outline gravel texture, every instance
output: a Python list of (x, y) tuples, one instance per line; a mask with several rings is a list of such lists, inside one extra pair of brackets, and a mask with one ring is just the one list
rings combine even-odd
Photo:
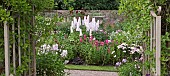
[(94, 71), (80, 70), (65, 70), (66, 74), (67, 73), (69, 74), (65, 76), (117, 76), (119, 75), (115, 72), (111, 72), (101, 71)]

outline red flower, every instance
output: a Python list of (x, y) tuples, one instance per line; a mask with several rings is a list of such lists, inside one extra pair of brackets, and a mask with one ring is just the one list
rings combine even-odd
[(86, 35), (84, 35), (84, 40), (86, 40)]
[(103, 46), (104, 46), (104, 42), (100, 42), (100, 45)]
[(76, 13), (78, 13), (78, 10), (76, 10)]
[(80, 42), (82, 42), (82, 37), (80, 37)]

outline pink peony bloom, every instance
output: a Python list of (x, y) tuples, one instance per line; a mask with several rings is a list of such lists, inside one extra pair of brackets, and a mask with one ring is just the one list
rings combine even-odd
[(81, 36), (80, 38), (80, 42), (82, 42), (83, 41)]
[(100, 45), (103, 46), (104, 46), (104, 42), (100, 42)]
[(86, 40), (86, 35), (84, 35), (84, 40)]

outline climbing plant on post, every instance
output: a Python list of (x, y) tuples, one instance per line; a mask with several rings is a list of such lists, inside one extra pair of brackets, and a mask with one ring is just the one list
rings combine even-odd
[[(5, 38), (4, 39), (6, 40), (0, 41), (1, 42), (6, 42), (4, 46), (6, 47), (2, 48), (4, 51), (3, 52), (5, 55), (5, 70), (6, 76), (9, 76), (9, 74), (12, 74), (16, 76), (22, 75), (23, 76), (30, 75), (28, 76), (32, 75), (36, 76), (36, 51), (35, 49), (36, 45), (35, 32), (35, 16), (39, 14), (39, 12), (43, 11), (44, 9), (48, 9), (53, 8), (50, 6), (53, 6), (53, 0), (45, 0), (41, 1), (33, 0), (1, 0), (0, 3), (0, 23), (3, 23), (4, 34), (3, 34)], [(10, 37), (6, 29), (9, 29), (6, 26), (11, 26), (12, 24), (12, 27), (8, 27), (10, 28), (9, 33), (11, 34), (12, 32), (12, 37)], [(13, 67), (11, 67), (8, 65), (12, 64), (13, 62)], [(7, 61), (12, 60), (13, 58), (13, 60), (11, 63)], [(14, 50), (12, 51), (6, 51), (10, 49)], [(11, 40), (10, 43), (8, 43), (9, 41), (7, 40)], [(2, 32), (1, 29), (0, 27), (0, 32)], [(9, 47), (11, 45), (14, 47)], [(0, 40), (2, 39), (4, 38), (0, 38)], [(11, 55), (12, 53), (12, 57), (10, 57)], [(5, 28), (4, 25), (6, 25)], [(1, 43), (0, 47), (2, 45)], [(7, 50), (4, 50), (5, 48)], [(33, 50), (33, 51), (30, 50), (34, 49)], [(33, 65), (31, 64), (34, 63)], [(33, 73), (32, 71), (33, 68)], [(33, 9), (32, 7), (33, 5)], [(31, 37), (32, 35), (32, 39)], [(10, 54), (7, 54), (8, 53)], [(30, 63), (31, 62), (33, 63)]]

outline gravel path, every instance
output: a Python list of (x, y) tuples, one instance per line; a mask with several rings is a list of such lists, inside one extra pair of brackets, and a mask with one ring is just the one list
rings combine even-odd
[(94, 71), (80, 70), (66, 70), (64, 71), (70, 74), (66, 76), (117, 76), (119, 75), (115, 72), (111, 72), (101, 71)]

